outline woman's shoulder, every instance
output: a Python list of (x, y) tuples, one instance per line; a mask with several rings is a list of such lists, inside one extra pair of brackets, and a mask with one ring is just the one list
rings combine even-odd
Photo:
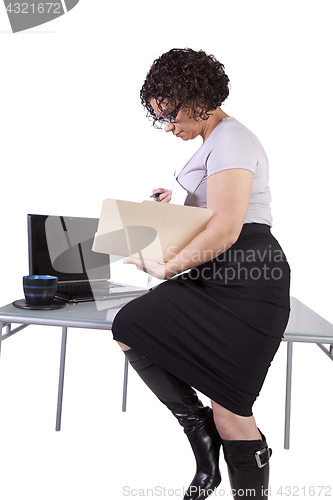
[(220, 150), (244, 148), (245, 150), (260, 153), (263, 151), (263, 147), (257, 136), (247, 127), (242, 123), (233, 117), (229, 116), (220, 122), (211, 135), (211, 141), (209, 145), (208, 144), (210, 151), (217, 149)]
[(255, 135), (252, 131), (239, 121), (235, 118), (231, 116), (228, 116), (221, 121), (216, 127), (211, 135), (211, 138), (216, 141), (225, 140), (230, 139), (230, 137), (235, 137), (235, 138), (244, 136), (248, 135), (252, 139), (256, 139)]

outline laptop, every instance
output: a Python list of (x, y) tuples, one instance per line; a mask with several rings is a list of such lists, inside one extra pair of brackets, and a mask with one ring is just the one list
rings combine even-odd
[(56, 297), (71, 303), (124, 297), (129, 296), (138, 296), (148, 291), (147, 289), (111, 281), (111, 262), (119, 259), (119, 257), (93, 252), (92, 247), (95, 234), (97, 230), (99, 219), (91, 218), (55, 216), (27, 214), (28, 236), (29, 275), (47, 274), (55, 276), (59, 279)]

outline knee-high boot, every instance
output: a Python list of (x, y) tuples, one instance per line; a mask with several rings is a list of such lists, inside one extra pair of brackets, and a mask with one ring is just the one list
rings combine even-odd
[(168, 407), (183, 428), (191, 445), (196, 461), (197, 468), (196, 473), (184, 497), (187, 500), (201, 500), (208, 497), (219, 484), (221, 480), (219, 465), (219, 454), (221, 443), (221, 439), (215, 426), (211, 407), (204, 407), (193, 388), (137, 352), (133, 349), (124, 352), (130, 363), (153, 393)]
[(234, 441), (222, 440), (222, 444), (226, 463), (227, 463), (230, 482), (234, 499), (238, 500), (246, 498), (253, 498), (263, 500), (267, 500), (268, 496), (269, 470), (269, 460), (273, 451), (267, 445), (265, 436), (261, 433), (262, 437), (262, 441), (258, 440), (249, 441), (245, 440)]

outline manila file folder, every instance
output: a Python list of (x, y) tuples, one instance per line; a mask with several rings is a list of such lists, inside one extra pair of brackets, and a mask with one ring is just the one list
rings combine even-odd
[(211, 209), (156, 202), (152, 201), (134, 202), (112, 199), (105, 199), (103, 203), (97, 232), (94, 240), (93, 251), (101, 253), (105, 253), (122, 257), (134, 256), (138, 258), (149, 259), (161, 262), (167, 262), (180, 251), (196, 236), (205, 229), (213, 213)]

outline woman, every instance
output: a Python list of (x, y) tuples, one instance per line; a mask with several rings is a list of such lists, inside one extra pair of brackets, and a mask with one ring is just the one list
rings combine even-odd
[[(201, 136), (204, 142), (176, 178), (188, 192), (185, 204), (213, 209), (213, 215), (207, 227), (180, 252), (165, 264), (128, 258), (125, 262), (136, 264), (139, 269), (165, 281), (149, 293), (129, 303), (116, 316), (113, 327), (113, 334), (133, 367), (156, 395), (171, 411), (182, 425), (194, 452), (197, 470), (184, 498), (195, 500), (206, 498), (220, 484), (219, 453), (222, 445), (234, 498), (250, 497), (267, 499), (270, 451), (263, 433), (258, 430), (252, 411), (252, 406), (259, 393), (271, 362), (278, 348), (289, 317), (289, 290), (290, 270), (282, 249), (271, 233), (270, 191), (268, 185), (268, 162), (264, 150), (255, 135), (235, 119), (227, 115), (220, 107), (229, 94), (229, 81), (222, 64), (202, 51), (174, 49), (164, 54), (153, 63), (141, 90), (141, 100), (155, 126), (164, 122), (166, 131), (185, 141)], [(170, 202), (172, 191), (157, 188), (154, 193), (160, 202)], [(203, 406), (193, 387), (208, 396), (212, 402), (212, 408)]]

